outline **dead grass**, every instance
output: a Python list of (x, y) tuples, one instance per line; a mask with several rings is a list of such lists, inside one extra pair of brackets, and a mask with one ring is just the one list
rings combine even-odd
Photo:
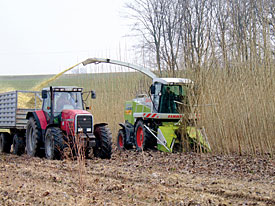
[[(267, 154), (274, 155), (275, 149), (275, 129), (274, 125), (275, 119), (275, 97), (274, 93), (275, 89), (274, 78), (275, 80), (274, 66), (268, 73), (260, 68), (256, 71), (235, 67), (230, 72), (220, 69), (203, 69), (199, 72), (187, 71), (178, 73), (176, 77), (185, 77), (194, 80), (200, 89), (199, 105), (198, 110), (201, 116), (198, 126), (204, 126), (213, 152), (215, 153), (230, 154), (236, 153), (240, 155), (247, 154)], [(93, 114), (96, 123), (103, 122), (108, 123), (113, 133), (114, 141), (116, 141), (116, 135), (120, 127), (118, 124), (124, 121), (124, 105), (125, 101), (135, 98), (136, 94), (148, 92), (151, 81), (148, 77), (136, 72), (125, 72), (119, 67), (106, 68), (101, 65), (96, 66), (92, 65), (92, 73), (85, 73), (65, 75), (60, 75), (73, 68), (66, 69), (56, 76), (35, 87), (40, 89), (42, 86), (57, 85), (76, 85), (84, 88), (84, 91), (95, 90), (97, 94), (97, 99), (92, 100), (88, 97), (87, 105), (92, 108), (90, 112)], [(114, 73), (99, 73), (103, 71), (116, 72)], [(9, 91), (11, 87), (4, 90)]]
[[(201, 120), (200, 124), (205, 126), (205, 127), (214, 152), (227, 154), (238, 153), (239, 155), (248, 154), (268, 154), (273, 155), (275, 151), (275, 129), (274, 125), (275, 121), (275, 86), (274, 82), (275, 74), (267, 74), (261, 71), (257, 72), (243, 71), (228, 74), (224, 71), (204, 71), (194, 80), (200, 84), (201, 89), (200, 104), (202, 105), (200, 109), (201, 113)], [(211, 106), (202, 106), (205, 105), (209, 104)]]

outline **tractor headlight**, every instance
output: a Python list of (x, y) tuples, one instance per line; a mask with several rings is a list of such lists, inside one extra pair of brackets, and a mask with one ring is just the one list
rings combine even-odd
[(91, 128), (87, 128), (86, 130), (87, 132), (91, 132)]
[(83, 128), (78, 128), (78, 132), (83, 132)]

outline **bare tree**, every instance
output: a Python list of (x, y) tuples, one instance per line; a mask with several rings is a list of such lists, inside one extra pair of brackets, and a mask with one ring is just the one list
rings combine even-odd
[(182, 29), (182, 21), (183, 17), (182, 12), (180, 8), (180, 4), (178, 4), (178, 0), (166, 0), (166, 9), (164, 13), (164, 16), (162, 24), (162, 31), (161, 36), (163, 40), (162, 46), (161, 44), (162, 58), (168, 67), (169, 70), (174, 74), (175, 69), (178, 69), (178, 57), (180, 50), (180, 42), (182, 37), (180, 33)]
[(132, 12), (128, 15), (135, 20), (134, 29), (140, 33), (144, 39), (146, 45), (151, 51), (155, 52), (157, 67), (161, 75), (161, 40), (162, 24), (164, 16), (165, 4), (166, 2), (163, 0), (134, 0), (133, 3), (129, 3), (125, 6)]
[(194, 0), (192, 1), (180, 1), (183, 14), (184, 14), (183, 21), (183, 26), (181, 34), (182, 36), (182, 49), (186, 68), (199, 68), (206, 62), (209, 57), (210, 40), (212, 28), (212, 11), (213, 13), (212, 6), (212, 1), (202, 0)]
[(262, 67), (270, 69), (274, 63), (275, 55), (274, 51), (275, 47), (275, 0), (261, 0), (257, 1), (253, 0), (132, 0), (132, 3), (127, 3), (127, 8), (131, 11), (130, 15), (134, 22), (134, 29), (142, 36), (143, 48), (150, 53), (143, 56), (155, 55), (155, 63), (160, 72), (165, 69), (174, 73), (175, 70), (190, 68), (194, 69), (208, 68), (214, 65), (217, 67), (224, 68), (229, 71), (233, 68), (254, 70)]
[(269, 3), (267, 4), (268, 10), (268, 23), (270, 27), (270, 35), (271, 35), (270, 39), (272, 43), (273, 47), (272, 51), (273, 55), (273, 59), (275, 56), (275, 52), (273, 51), (275, 51), (274, 47), (275, 49), (275, 1), (273, 0), (269, 0)]
[(229, 42), (228, 38), (229, 38), (228, 32), (229, 26), (228, 24), (229, 16), (228, 6), (226, 0), (217, 0), (215, 9), (214, 9), (216, 21), (214, 22), (216, 23), (215, 26), (216, 27), (215, 32), (217, 40), (218, 40), (217, 43), (218, 53), (220, 49), (221, 51), (222, 66), (225, 66), (223, 67), (228, 68), (228, 52)]

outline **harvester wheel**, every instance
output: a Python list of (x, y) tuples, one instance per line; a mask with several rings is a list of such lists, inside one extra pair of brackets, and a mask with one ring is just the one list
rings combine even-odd
[(51, 160), (56, 159), (60, 160), (59, 159), (63, 158), (63, 151), (66, 146), (65, 142), (63, 137), (64, 137), (63, 133), (60, 128), (56, 127), (51, 127), (47, 129), (45, 137), (45, 152), (46, 158)]
[(144, 124), (142, 120), (139, 120), (136, 125), (135, 128), (135, 143), (137, 151), (140, 151), (145, 150), (149, 148), (154, 148), (155, 144), (155, 138), (148, 132), (144, 126)]
[(119, 150), (124, 150), (131, 149), (132, 147), (132, 146), (126, 143), (126, 134), (124, 129), (120, 129), (118, 133), (117, 140), (117, 146)]
[(28, 120), (26, 128), (26, 144), (27, 154), (32, 157), (41, 155), (40, 147), (39, 143), (40, 143), (41, 132), (38, 127), (37, 122), (32, 117)]
[(13, 137), (13, 154), (19, 155), (19, 156), (23, 154), (24, 154), (25, 150), (25, 141), (24, 137), (22, 137), (17, 134), (16, 133)]
[(5, 132), (3, 133), (1, 133), (0, 138), (0, 153), (10, 153), (11, 145), (12, 142), (11, 141), (10, 134)]
[(93, 149), (93, 152), (95, 157), (99, 157), (103, 159), (109, 159), (111, 158), (112, 150), (112, 136), (109, 128), (105, 125), (97, 125), (99, 126), (95, 126), (95, 129), (94, 134), (96, 138), (96, 145)]

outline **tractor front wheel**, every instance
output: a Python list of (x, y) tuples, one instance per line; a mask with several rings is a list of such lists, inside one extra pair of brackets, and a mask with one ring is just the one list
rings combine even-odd
[(65, 142), (64, 141), (64, 137), (63, 133), (60, 128), (56, 127), (51, 127), (47, 129), (45, 137), (45, 152), (46, 158), (51, 160), (56, 159), (60, 160), (59, 159), (63, 158), (63, 151), (66, 146)]
[(15, 134), (13, 137), (13, 154), (19, 155), (19, 156), (23, 154), (24, 154), (25, 150), (25, 141), (24, 137), (20, 136), (19, 134)]
[(1, 133), (0, 138), (0, 153), (10, 153), (11, 147), (11, 142), (12, 144), (11, 138), (9, 133), (3, 132), (5, 133)]
[(96, 145), (93, 149), (93, 152), (95, 157), (99, 157), (103, 159), (109, 159), (111, 158), (112, 150), (112, 136), (109, 128), (105, 125), (97, 125), (99, 126), (95, 126), (95, 129), (94, 134), (96, 138)]
[(37, 156), (40, 154), (40, 144), (39, 146), (41, 136), (41, 132), (38, 127), (37, 123), (32, 117), (28, 120), (26, 128), (26, 144), (27, 154), (32, 157)]

